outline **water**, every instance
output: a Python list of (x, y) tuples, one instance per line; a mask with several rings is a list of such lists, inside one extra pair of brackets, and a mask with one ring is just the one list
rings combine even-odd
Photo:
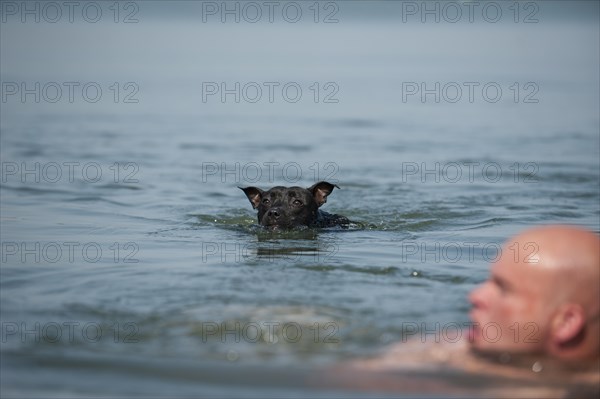
[[(370, 355), (401, 339), (404, 325), (467, 323), (467, 293), (483, 280), (504, 239), (530, 225), (567, 222), (600, 231), (599, 185), (598, 4), (594, 2), (537, 2), (537, 23), (514, 23), (509, 3), (500, 3), (505, 15), (500, 22), (421, 23), (418, 17), (402, 22), (402, 2), (338, 2), (337, 24), (313, 23), (308, 3), (300, 3), (308, 16), (299, 22), (221, 23), (218, 18), (202, 22), (201, 3), (136, 2), (138, 24), (113, 23), (109, 3), (99, 3), (107, 17), (98, 22), (23, 23), (10, 14), (1, 26), (1, 71), (5, 100), (1, 105), (1, 232), (2, 394), (12, 396), (146, 395), (293, 396), (336, 394), (309, 385), (311, 371), (353, 358)], [(322, 209), (347, 216), (359, 223), (355, 228), (271, 234), (259, 231), (249, 202), (237, 186), (311, 185), (324, 178), (339, 185)], [(251, 104), (252, 85), (237, 104), (231, 93), (223, 104), (217, 94), (203, 102), (203, 82), (258, 83), (264, 91), (261, 100)], [(457, 81), (464, 91), (461, 100), (453, 103), (455, 85), (436, 98), (402, 95), (424, 81), (429, 88)], [(95, 83), (102, 88), (102, 99), (92, 104), (76, 89), (71, 103), (64, 82)], [(40, 82), (40, 103), (31, 96), (8, 95), (6, 82)], [(279, 89), (291, 82), (303, 90), (299, 102), (287, 102)], [(493, 103), (478, 90), (488, 83), (503, 90), (501, 98)], [(47, 101), (54, 93), (47, 82), (58, 82), (65, 91), (57, 103)], [(265, 82), (277, 82), (274, 101), (269, 102)], [(478, 83), (471, 103), (465, 82)], [(126, 94), (139, 102), (124, 104)]]

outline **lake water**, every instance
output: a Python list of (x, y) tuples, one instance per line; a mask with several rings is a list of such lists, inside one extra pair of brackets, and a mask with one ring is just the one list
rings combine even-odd
[[(415, 326), (424, 330), (467, 325), (468, 292), (484, 280), (503, 240), (530, 225), (567, 222), (600, 231), (599, 31), (598, 2), (482, 2), (470, 19), (465, 3), (405, 2), (277, 2), (270, 23), (268, 8), (261, 3), (140, 1), (127, 3), (84, 2), (70, 14), (29, 1), (33, 14), (24, 13), (22, 2), (2, 4), (1, 45), (1, 243), (2, 396), (163, 395), (246, 396), (334, 396), (336, 392), (307, 387), (304, 378), (313, 370), (376, 353)], [(353, 228), (273, 234), (256, 229), (256, 215), (239, 186), (311, 185), (322, 179), (339, 185), (322, 209), (347, 216), (358, 223)], [(240, 23), (221, 6), (239, 10)], [(438, 10), (439, 23), (421, 7)]]

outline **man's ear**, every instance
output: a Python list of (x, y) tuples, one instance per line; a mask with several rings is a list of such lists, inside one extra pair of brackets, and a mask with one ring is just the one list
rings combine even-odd
[(263, 192), (261, 189), (254, 187), (245, 187), (247, 188), (237, 187), (243, 190), (253, 207), (253, 209), (257, 209), (260, 204), (262, 199)]
[(338, 186), (325, 181), (322, 181), (315, 184), (308, 189), (313, 195), (313, 196), (319, 208), (321, 206), (327, 202), (327, 198), (331, 193), (336, 186), (339, 190)]
[(584, 308), (578, 304), (567, 304), (560, 307), (552, 322), (552, 337), (556, 344), (563, 345), (576, 338), (582, 331), (586, 324)]

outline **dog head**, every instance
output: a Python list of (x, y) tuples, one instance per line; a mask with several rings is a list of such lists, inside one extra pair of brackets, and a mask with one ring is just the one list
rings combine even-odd
[(339, 188), (338, 186), (325, 181), (321, 181), (308, 188), (296, 187), (284, 187), (280, 186), (274, 187), (267, 191), (264, 191), (256, 187), (248, 187), (244, 188), (240, 187), (244, 192), (252, 205), (254, 209), (258, 209), (258, 221), (260, 225), (274, 229), (287, 229), (302, 226), (311, 227), (317, 220), (320, 207), (326, 202), (329, 195), (335, 187)]

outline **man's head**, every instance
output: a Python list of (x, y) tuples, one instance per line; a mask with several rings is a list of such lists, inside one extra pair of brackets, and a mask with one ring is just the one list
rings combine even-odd
[(492, 265), (489, 279), (471, 293), (470, 298), (473, 308), (470, 314), (472, 321), (478, 324), (474, 329), (471, 339), (472, 349), (485, 352), (538, 353), (566, 360), (597, 359), (600, 351), (600, 325), (600, 239), (596, 234), (579, 228), (566, 226), (545, 226), (528, 230), (510, 239), (505, 243), (498, 261)]
[(302, 226), (311, 226), (315, 224), (318, 218), (319, 207), (326, 203), (327, 198), (336, 186), (336, 185), (323, 181), (320, 181), (309, 188), (295, 187), (274, 187), (267, 191), (254, 187), (241, 188), (248, 198), (254, 209), (258, 209), (258, 220), (260, 225), (270, 228), (290, 228)]

